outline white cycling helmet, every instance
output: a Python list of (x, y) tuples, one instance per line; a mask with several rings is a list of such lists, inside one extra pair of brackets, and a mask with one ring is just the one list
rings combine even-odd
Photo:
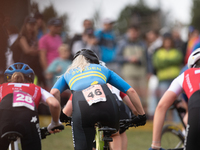
[(197, 49), (193, 52), (191, 53), (188, 59), (187, 66), (188, 64), (188, 68), (193, 68), (195, 63), (200, 59), (200, 48)]
[(106, 64), (106, 63), (101, 60), (99, 60), (100, 65), (106, 67), (107, 69)]

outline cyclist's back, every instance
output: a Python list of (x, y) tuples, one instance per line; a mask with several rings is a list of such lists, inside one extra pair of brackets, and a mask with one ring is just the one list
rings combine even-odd
[(120, 91), (125, 92), (130, 88), (130, 85), (129, 85), (120, 77), (115, 73), (107, 68), (98, 64), (91, 64), (82, 71), (80, 70), (82, 69), (74, 69), (69, 71), (71, 72), (63, 74), (58, 81), (54, 86), (54, 87), (59, 88), (59, 89), (62, 93), (63, 91), (67, 87), (74, 91), (80, 91), (87, 88), (91, 85), (98, 84), (106, 84), (107, 82), (113, 85), (119, 89)]
[[(12, 131), (16, 131), (22, 134), (21, 143), (23, 150), (41, 150), (41, 136), (39, 122), (38, 113), (37, 109), (40, 102), (43, 102), (51, 106), (50, 110), (52, 113), (52, 108), (55, 109), (55, 105), (57, 110), (58, 111), (54, 111), (54, 116), (52, 120), (57, 121), (59, 117), (60, 106), (56, 99), (48, 92), (38, 86), (32, 84), (34, 77), (34, 73), (32, 69), (28, 65), (21, 63), (16, 63), (10, 66), (4, 73), (5, 81), (9, 83), (3, 83), (0, 87), (0, 136), (7, 132)], [(0, 150), (7, 150), (9, 142), (6, 138), (0, 138)], [(48, 130), (52, 130), (52, 124), (48, 125)], [(60, 125), (60, 124), (54, 121), (54, 127)], [(50, 105), (50, 103), (54, 104), (54, 106)]]
[[(139, 98), (134, 90), (120, 77), (117, 74), (105, 67), (100, 65), (99, 60), (97, 56), (93, 51), (87, 49), (83, 49), (78, 51), (74, 57), (72, 64), (68, 69), (65, 74), (60, 77), (55, 84), (51, 90), (51, 93), (55, 95), (59, 100), (59, 94), (68, 89), (72, 90), (73, 96), (72, 102), (73, 110), (72, 117), (72, 121), (74, 144), (75, 150), (85, 150), (92, 149), (94, 136), (95, 136), (95, 131), (94, 127), (95, 123), (100, 122), (104, 126), (110, 126), (108, 127), (119, 129), (119, 111), (118, 106), (112, 93), (107, 86), (106, 83), (109, 83), (119, 89), (120, 91), (134, 95), (132, 98), (132, 103), (136, 102), (139, 114), (144, 114), (144, 112), (141, 104)], [(115, 148), (119, 149), (120, 147)]]

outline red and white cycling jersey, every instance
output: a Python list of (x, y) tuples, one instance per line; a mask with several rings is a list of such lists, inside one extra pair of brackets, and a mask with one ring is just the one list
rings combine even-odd
[(192, 68), (187, 70), (176, 78), (174, 79), (169, 88), (168, 91), (172, 91), (176, 93), (178, 96), (182, 91), (183, 89), (188, 98), (190, 98), (193, 93), (199, 90), (200, 90), (200, 69), (198, 68)]
[(41, 102), (46, 102), (46, 99), (50, 97), (53, 97), (53, 95), (52, 95), (48, 92), (40, 87), (34, 84), (24, 83), (4, 83), (0, 85), (0, 103), (1, 101), (5, 96), (9, 94), (13, 94), (16, 91), (20, 91), (26, 93), (32, 97), (36, 106), (37, 108), (41, 99)]

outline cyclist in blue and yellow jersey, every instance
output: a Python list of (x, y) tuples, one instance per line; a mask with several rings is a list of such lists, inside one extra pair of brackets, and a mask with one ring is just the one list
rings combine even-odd
[[(79, 50), (74, 57), (72, 64), (68, 69), (65, 74), (60, 77), (52, 88), (50, 93), (54, 95), (60, 101), (60, 95), (64, 90), (69, 89), (72, 91), (73, 95), (72, 103), (73, 107), (72, 120), (72, 126), (74, 142), (74, 146), (75, 150), (92, 150), (93, 142), (95, 134), (95, 130), (94, 126), (96, 122), (100, 122), (103, 126), (107, 126), (113, 128), (119, 129), (119, 111), (118, 106), (114, 97), (112, 93), (107, 86), (106, 83), (109, 83), (128, 95), (131, 101), (135, 107), (138, 113), (139, 118), (145, 122), (146, 120), (146, 116), (139, 98), (135, 90), (119, 76), (115, 73), (107, 68), (99, 64), (99, 60), (97, 56), (93, 51), (86, 49)], [(114, 146), (116, 146), (115, 150), (121, 149), (121, 142), (119, 142)]]

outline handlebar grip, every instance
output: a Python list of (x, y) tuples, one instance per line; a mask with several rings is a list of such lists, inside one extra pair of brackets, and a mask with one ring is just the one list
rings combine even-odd
[[(47, 127), (42, 127), (41, 129), (40, 127), (41, 135), (41, 139), (45, 139), (46, 137), (47, 136), (52, 134), (48, 132)], [(64, 125), (60, 125), (60, 126), (55, 127), (51, 130), (53, 131), (57, 129), (62, 130), (64, 130)]]
[(55, 127), (51, 130), (53, 131), (57, 129), (62, 130), (64, 130), (64, 125), (60, 125), (60, 126)]

